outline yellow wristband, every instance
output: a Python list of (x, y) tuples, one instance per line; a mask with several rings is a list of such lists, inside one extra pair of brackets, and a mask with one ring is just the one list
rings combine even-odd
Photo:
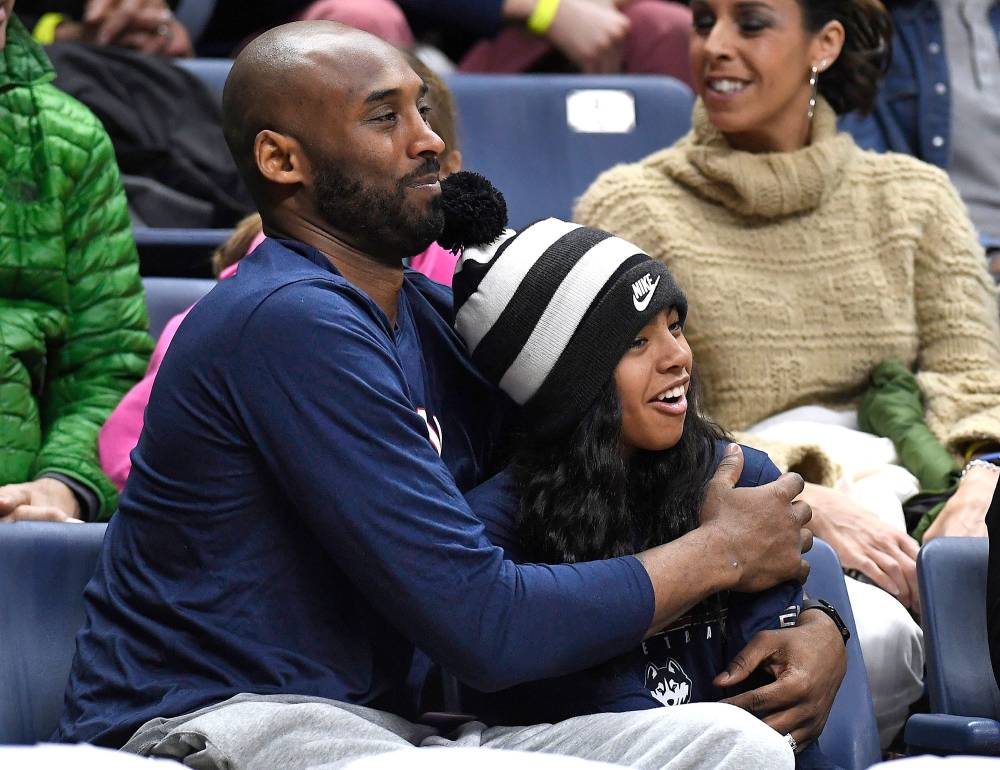
[(65, 19), (65, 14), (50, 12), (42, 15), (33, 30), (32, 35), (35, 40), (41, 44), (45, 45), (52, 44), (55, 40), (55, 33), (56, 29)]
[(561, 0), (537, 0), (536, 4), (532, 12), (527, 19), (526, 24), (528, 30), (534, 34), (541, 36), (546, 34), (550, 28), (556, 16)]

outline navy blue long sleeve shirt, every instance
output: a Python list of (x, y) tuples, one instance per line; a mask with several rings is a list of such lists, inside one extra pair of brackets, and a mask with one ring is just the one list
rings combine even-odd
[(316, 695), (414, 716), (404, 683), (415, 644), (471, 685), (488, 691), (585, 668), (636, 647), (653, 618), (653, 593), (648, 576), (634, 556), (579, 565), (515, 565), (494, 545), (462, 496), (484, 477), (490, 447), (502, 425), (501, 396), (473, 370), (451, 325), (451, 292), (411, 272), (404, 278), (395, 326), (368, 296), (345, 281), (321, 254), (304, 244), (267, 240), (191, 311), (177, 332), (155, 381), (129, 478), (86, 595), (86, 622), (79, 635), (57, 739), (120, 746), (148, 718), (184, 714), (242, 692)]

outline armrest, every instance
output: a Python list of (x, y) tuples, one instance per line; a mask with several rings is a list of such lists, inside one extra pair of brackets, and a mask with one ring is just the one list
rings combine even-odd
[(910, 754), (930, 753), (935, 754), (956, 754), (1000, 756), (1000, 722), (988, 718), (959, 716), (943, 714), (915, 714), (906, 723), (904, 738)]

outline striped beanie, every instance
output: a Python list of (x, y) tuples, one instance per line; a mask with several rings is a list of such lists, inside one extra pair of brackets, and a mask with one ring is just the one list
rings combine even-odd
[(611, 376), (638, 331), (662, 310), (676, 307), (682, 323), (687, 313), (686, 298), (664, 265), (645, 254), (637, 246), (603, 231), (551, 218), (535, 223), (516, 234), (509, 229), (489, 247), (464, 250), (453, 280), (456, 328), (479, 370), (522, 407), (527, 428), (539, 438), (553, 438), (573, 428), (587, 412)]

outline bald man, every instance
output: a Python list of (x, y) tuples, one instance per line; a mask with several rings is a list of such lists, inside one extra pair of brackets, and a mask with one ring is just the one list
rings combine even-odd
[[(470, 365), (450, 325), (450, 291), (400, 267), (402, 257), (422, 251), (442, 230), (437, 158), (443, 144), (425, 122), (425, 85), (396, 50), (373, 37), (329, 23), (300, 23), (277, 28), (255, 39), (236, 60), (223, 96), (227, 140), (262, 215), (267, 240), (191, 311), (177, 333), (154, 385), (129, 479), (86, 596), (86, 624), (80, 633), (57, 740), (90, 742), (180, 760), (198, 768), (336, 768), (351, 760), (410, 746), (478, 746), (558, 753), (643, 768), (792, 767), (790, 744), (771, 728), (733, 705), (700, 704), (671, 710), (583, 717), (557, 725), (511, 728), (469, 723), (449, 741), (420, 723), (406, 680), (416, 645), (469, 684), (486, 691), (582, 669), (627, 651), (719, 586), (696, 577), (740, 573), (732, 553), (704, 527), (701, 536), (632, 557), (575, 565), (514, 565), (488, 541), (462, 494), (482, 480), (505, 415), (504, 402)], [(707, 518), (752, 517), (770, 507), (790, 521), (790, 502), (775, 507), (776, 491), (719, 489)], [(798, 643), (822, 656), (824, 669), (836, 668), (844, 647), (827, 616), (814, 612)], [(773, 564), (800, 565), (797, 539), (776, 557), (748, 550), (743, 574), (777, 582), (790, 576)]]

